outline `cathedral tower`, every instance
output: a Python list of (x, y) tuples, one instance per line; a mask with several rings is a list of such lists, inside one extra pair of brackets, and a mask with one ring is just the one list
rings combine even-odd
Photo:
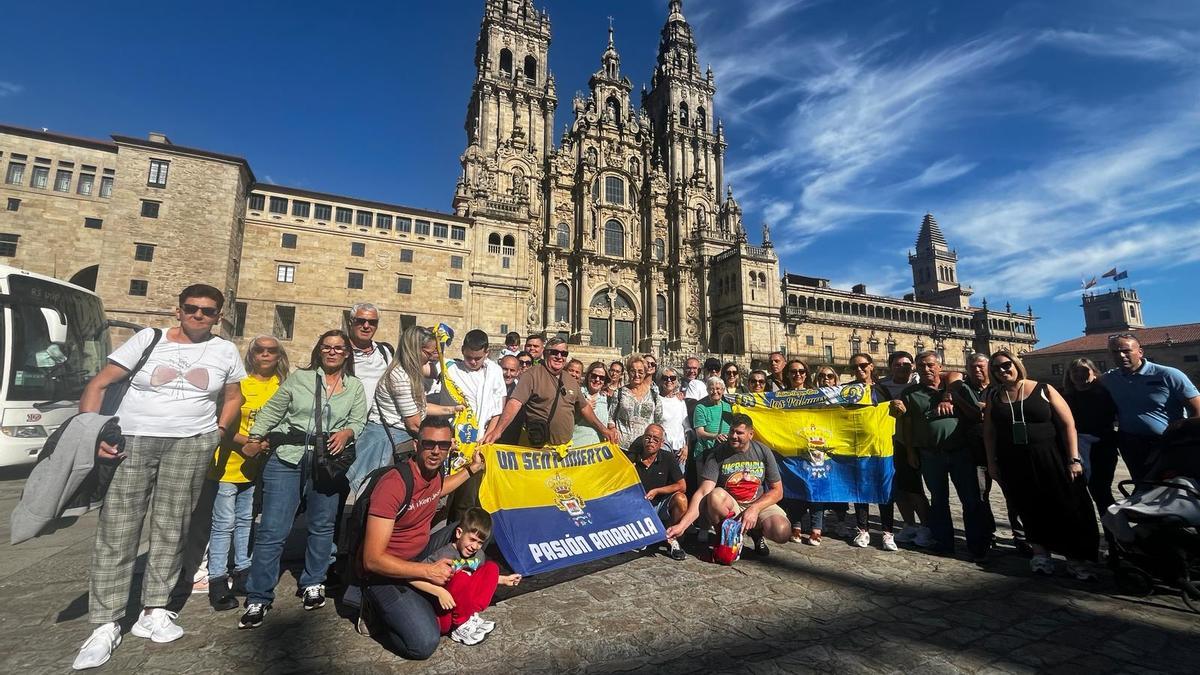
[(909, 254), (909, 263), (912, 268), (915, 300), (964, 309), (969, 307), (968, 297), (972, 294), (971, 289), (962, 287), (958, 282), (957, 267), (957, 253), (949, 248), (940, 227), (932, 214), (927, 213), (924, 217), (916, 242), (915, 253)]

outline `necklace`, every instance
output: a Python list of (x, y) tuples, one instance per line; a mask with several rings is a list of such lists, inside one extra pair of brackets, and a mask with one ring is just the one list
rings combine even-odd
[(327, 376), (322, 378), (322, 386), (327, 400), (332, 397), (341, 385), (343, 378), (339, 374), (332, 385), (328, 384)]

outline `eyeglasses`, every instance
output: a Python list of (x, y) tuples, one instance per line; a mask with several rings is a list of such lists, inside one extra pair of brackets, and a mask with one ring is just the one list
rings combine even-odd
[(733, 370), (729, 370), (724, 373), (725, 377), (739, 375), (739, 371)]
[(648, 369), (653, 370), (657, 369), (657, 364), (653, 362), (647, 362), (649, 361), (645, 362)]
[(609, 378), (606, 373), (592, 373), (588, 375), (590, 380), (601, 381), (605, 381)]
[(181, 307), (182, 313), (186, 315), (192, 315), (198, 312), (209, 319), (217, 316), (219, 312), (219, 308), (213, 307), (199, 306), (192, 304), (183, 304)]
[(532, 360), (519, 360), (519, 364), (522, 366), (532, 366), (533, 362)]
[(817, 375), (818, 379), (824, 380), (828, 379), (832, 379), (836, 380), (838, 376), (834, 374), (830, 373), (821, 373)]
[(556, 357), (565, 358), (569, 356), (569, 352), (565, 350), (551, 349), (546, 349), (545, 354), (551, 357)]
[(756, 378), (752, 378), (749, 382), (753, 385), (766, 385), (766, 380), (764, 379)]
[(279, 347), (271, 347), (255, 346), (252, 350), (253, 353), (258, 354), (266, 353), (267, 354), (277, 354), (279, 351)]
[(655, 444), (655, 445), (663, 443), (664, 439), (661, 437), (646, 435), (642, 438), (644, 438), (644, 444)]
[(440, 441), (421, 439), (419, 442), (419, 447), (423, 450), (432, 450), (436, 449), (445, 452), (447, 452), (452, 448), (452, 440)]
[(1006, 361), (1004, 362), (999, 362), (992, 365), (993, 369), (1003, 372), (1007, 372), (1013, 368), (1013, 361)]
[(860, 362), (853, 364), (854, 369), (864, 370), (870, 367), (873, 364)]
[(791, 369), (787, 371), (787, 374), (793, 376), (805, 374), (807, 373), (807, 369)]
[(667, 382), (673, 382), (678, 380), (677, 376), (662, 376), (662, 381)]
[(355, 317), (351, 322), (356, 326), (360, 326), (365, 325), (374, 327), (378, 325), (379, 320), (360, 317)]
[(336, 353), (346, 353), (346, 347), (342, 345), (333, 345), (323, 344), (319, 347), (321, 352)]

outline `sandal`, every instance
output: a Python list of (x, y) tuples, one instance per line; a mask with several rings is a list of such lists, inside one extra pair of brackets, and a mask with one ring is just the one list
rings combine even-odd
[(821, 530), (813, 530), (808, 539), (809, 545), (814, 546), (820, 546), (822, 541)]
[(793, 527), (791, 533), (790, 542), (795, 543), (802, 543), (804, 540), (804, 536), (801, 528), (797, 528)]

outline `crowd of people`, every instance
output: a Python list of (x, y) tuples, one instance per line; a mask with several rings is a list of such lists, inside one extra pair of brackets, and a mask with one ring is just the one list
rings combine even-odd
[[(148, 511), (150, 546), (134, 635), (164, 644), (184, 635), (167, 603), (181, 572), (190, 521), (208, 481), (213, 481), (211, 531), (190, 534), (208, 538), (206, 593), (218, 612), (246, 605), (235, 625), (242, 630), (262, 626), (275, 602), (283, 549), (301, 510), (307, 529), (298, 598), (305, 611), (325, 606), (347, 501), (366, 508), (360, 544), (337, 572), (363, 580), (361, 597), (344, 599), (360, 607), (359, 629), (404, 658), (428, 659), (443, 636), (465, 645), (479, 644), (496, 626), (483, 616), (497, 587), (522, 581), (483, 556), (493, 523), (479, 503), (483, 453), (457, 474), (444, 470), (455, 444), (450, 417), (463, 409), (448, 390), (459, 392), (479, 420), (480, 442), (534, 447), (611, 442), (627, 452), (667, 532), (664, 554), (677, 561), (687, 557), (681, 542), (692, 535), (702, 543), (725, 518), (738, 516), (757, 556), (770, 555), (769, 542), (821, 545), (830, 525), (853, 547), (871, 546), (871, 503), (833, 504), (785, 497), (777, 455), (755, 438), (754, 421), (734, 411), (726, 395), (815, 389), (833, 392), (843, 381), (867, 385), (872, 405), (886, 405), (896, 420), (891, 498), (875, 505), (880, 548), (891, 552), (906, 543), (942, 556), (955, 554), (956, 539), (950, 508), (951, 485), (962, 505), (966, 554), (984, 564), (997, 541), (990, 491), (1000, 486), (1015, 547), (1029, 556), (1032, 573), (1055, 574), (1054, 553), (1066, 558), (1065, 572), (1078, 580), (1092, 579), (1100, 548), (1096, 515), (1113, 502), (1112, 484), (1119, 455), (1135, 479), (1146, 475), (1168, 430), (1200, 417), (1200, 392), (1180, 371), (1147, 361), (1135, 334), (1112, 335), (1108, 343), (1118, 367), (1103, 374), (1086, 358), (1071, 363), (1061, 389), (1029, 379), (1018, 355), (1005, 351), (971, 356), (964, 373), (946, 371), (937, 352), (889, 354), (885, 368), (867, 353), (854, 354), (843, 375), (834, 364), (814, 365), (775, 351), (757, 368), (695, 356), (661, 368), (653, 353), (587, 364), (571, 358), (570, 345), (559, 336), (507, 334), (498, 349), (483, 330), (467, 331), (444, 370), (433, 330), (407, 327), (395, 347), (375, 340), (380, 311), (369, 303), (352, 307), (347, 328), (321, 334), (302, 369), (292, 362), (279, 338), (263, 335), (249, 341), (245, 354), (215, 334), (225, 297), (209, 285), (192, 285), (179, 294), (178, 324), (161, 334), (142, 330), (118, 349), (82, 395), (80, 411), (98, 412), (107, 390), (129, 382), (117, 412), (126, 442), (100, 445), (99, 460), (118, 464), (99, 519), (89, 581), (89, 620), (96, 626), (74, 660), (76, 670), (101, 666), (118, 646), (138, 548)], [(894, 533), (897, 506), (904, 526)]]

